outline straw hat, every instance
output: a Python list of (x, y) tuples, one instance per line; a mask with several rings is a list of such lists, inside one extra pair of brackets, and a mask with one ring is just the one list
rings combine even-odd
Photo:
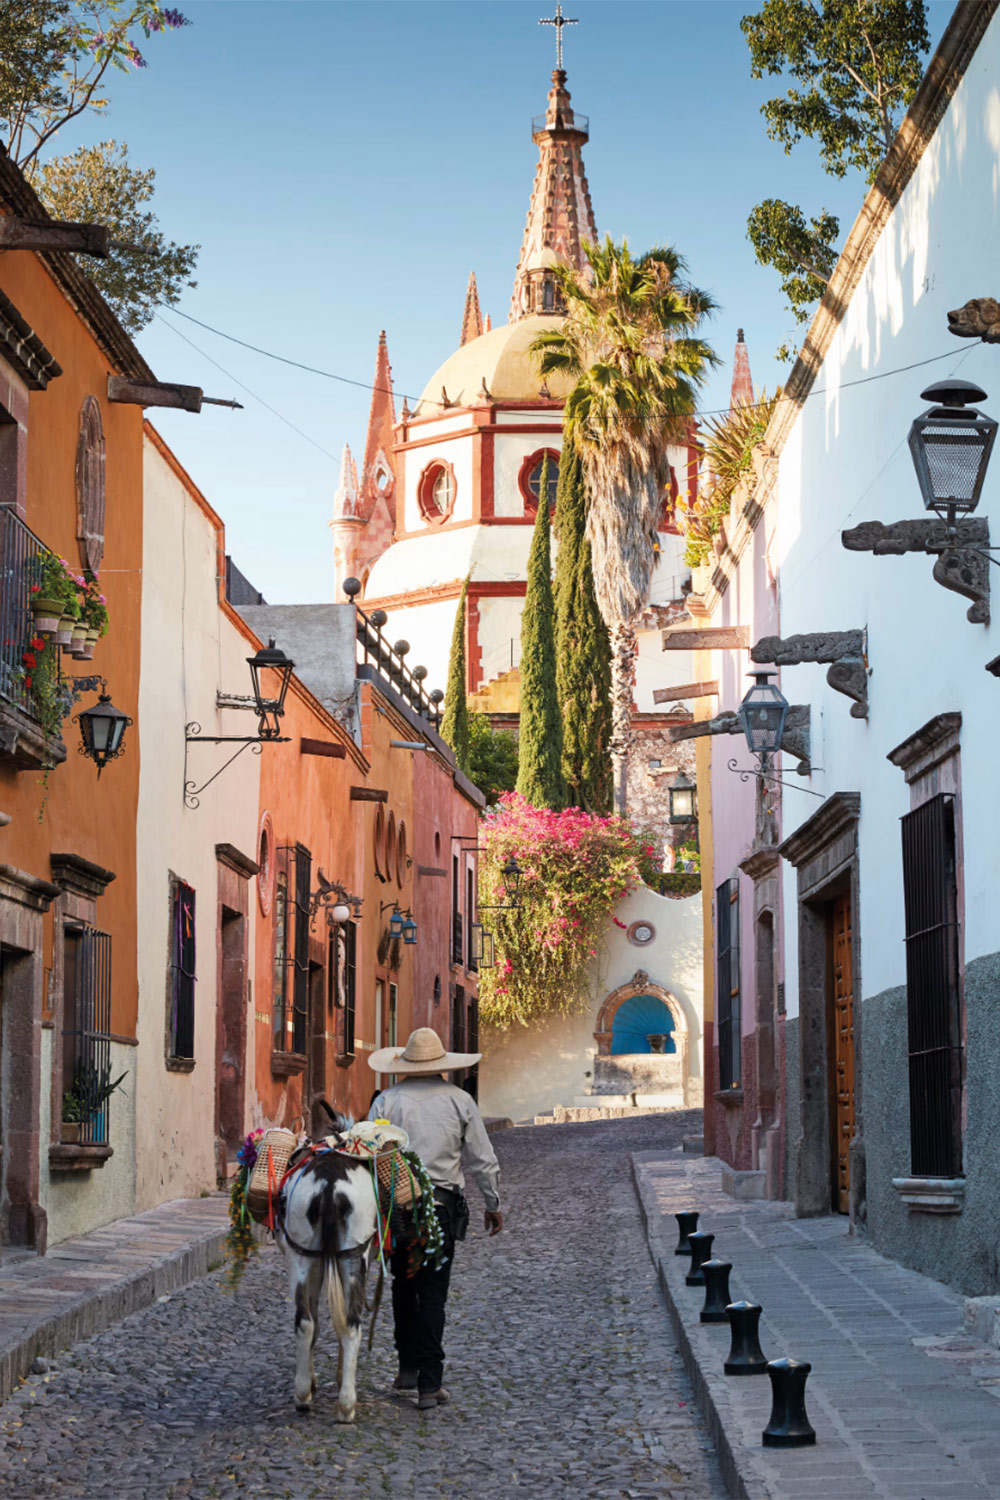
[(370, 1068), (379, 1073), (404, 1074), (439, 1073), (470, 1067), (480, 1061), (481, 1053), (452, 1053), (446, 1051), (436, 1031), (428, 1027), (421, 1027), (411, 1033), (405, 1048), (393, 1047), (380, 1049), (369, 1054), (368, 1061)]

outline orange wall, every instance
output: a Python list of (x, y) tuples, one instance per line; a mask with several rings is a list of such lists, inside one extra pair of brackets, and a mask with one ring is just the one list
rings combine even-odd
[[(75, 472), (79, 412), (88, 393), (99, 400), (106, 443), (106, 535), (101, 577), (110, 615), (109, 634), (97, 643), (93, 664), (65, 658), (64, 675), (103, 674), (116, 706), (134, 716), (138, 699), (142, 542), (142, 408), (109, 404), (106, 396), (109, 361), (38, 257), (28, 252), (10, 252), (0, 257), (0, 285), (63, 368), (47, 390), (29, 393), (26, 524), (46, 544), (79, 569)], [(139, 768), (136, 733), (127, 730), (125, 754), (106, 768), (99, 783), (94, 763), (78, 754), (79, 728), (67, 720), (63, 727), (68, 759), (51, 773), (48, 799), (41, 823), (41, 772), (11, 770), (0, 761), (0, 805), (13, 819), (3, 834), (3, 860), (39, 877), (50, 878), (49, 851), (72, 852), (115, 872), (116, 878), (98, 902), (98, 924), (113, 936), (112, 1031), (134, 1037), (136, 1020), (135, 831)], [(46, 937), (46, 955), (51, 953), (51, 917)], [(87, 707), (96, 700), (89, 694), (77, 707)]]

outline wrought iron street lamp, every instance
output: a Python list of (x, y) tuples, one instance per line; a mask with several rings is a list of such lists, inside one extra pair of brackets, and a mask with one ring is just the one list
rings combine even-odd
[[(123, 753), (125, 730), (133, 724), (133, 720), (114, 706), (108, 693), (102, 690), (97, 704), (75, 716), (80, 727), (82, 742), (80, 752), (95, 761), (99, 778), (104, 767), (108, 762)], [(102, 679), (101, 683), (102, 689), (106, 688), (106, 682)]]
[(402, 921), (401, 930), (404, 944), (409, 945), (415, 945), (417, 941), (418, 926), (412, 916), (412, 914), (408, 908)]
[[(280, 737), (280, 720), (284, 712), (284, 704), (294, 664), (276, 644), (272, 636), (267, 646), (260, 649), (255, 656), (247, 659), (251, 672), (255, 711), (260, 721), (259, 736), (261, 740), (272, 740)], [(266, 681), (276, 690), (272, 693), (265, 692)], [(265, 673), (276, 673), (276, 678), (265, 679)]]
[(740, 704), (738, 715), (750, 752), (761, 758), (762, 764), (780, 748), (789, 705), (779, 688), (769, 680), (778, 674), (772, 671), (762, 670), (749, 674), (756, 680)]
[(997, 422), (970, 403), (987, 399), (986, 392), (973, 383), (956, 378), (933, 383), (922, 392), (922, 399), (935, 403), (913, 421), (908, 440), (925, 508), (936, 512), (953, 525), (957, 514), (971, 514), (978, 505), (998, 426)]
[(390, 937), (396, 939), (403, 935), (404, 917), (396, 902), (383, 902), (380, 909), (380, 915), (391, 907), (392, 911), (388, 929)]
[(694, 782), (681, 770), (668, 785), (669, 803), (669, 820), (671, 824), (685, 824), (697, 821), (696, 798), (696, 787)]

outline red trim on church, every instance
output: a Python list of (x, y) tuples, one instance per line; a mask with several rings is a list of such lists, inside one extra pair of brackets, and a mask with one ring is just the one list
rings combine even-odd
[[(449, 520), (454, 510), (457, 497), (457, 482), (454, 467), (449, 460), (440, 457), (431, 461), (423, 470), (418, 481), (417, 494), (418, 506), (423, 517), (430, 525), (442, 525)], [(445, 474), (451, 477), (451, 498), (447, 511), (440, 511), (434, 497), (434, 487)]]

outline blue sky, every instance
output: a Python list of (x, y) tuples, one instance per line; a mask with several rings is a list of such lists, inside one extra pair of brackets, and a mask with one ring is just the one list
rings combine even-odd
[[(475, 269), (484, 311), (504, 322), (537, 158), (529, 120), (543, 109), (554, 59), (553, 31), (536, 23), (555, 9), (535, 0), (184, 0), (192, 26), (147, 44), (148, 70), (115, 77), (109, 117), (59, 137), (59, 150), (109, 136), (128, 143), (133, 163), (157, 168), (156, 211), (169, 238), (202, 244), (196, 288), (179, 305), (190, 315), (250, 343), (370, 385), (379, 330), (386, 328), (396, 390), (414, 396), (458, 343), (467, 273)], [(687, 257), (692, 278), (722, 304), (709, 332), (727, 367), (705, 388), (704, 408), (724, 406), (736, 329), (745, 329), (755, 383), (772, 389), (781, 372), (773, 353), (794, 326), (772, 271), (757, 266), (744, 233), (748, 212), (763, 197), (778, 196), (840, 214), (845, 234), (863, 198), (863, 183), (826, 178), (810, 143), (790, 157), (768, 140), (759, 108), (775, 87), (752, 79), (739, 22), (753, 0), (576, 0), (565, 9), (581, 23), (565, 31), (566, 68), (574, 106), (591, 117), (586, 163), (598, 229), (642, 248), (669, 241)], [(332, 599), (332, 552), (328, 524), (343, 442), (363, 448), (370, 392), (282, 366), (166, 313), (138, 339), (158, 378), (202, 385), (208, 395), (242, 399), (243, 413), (207, 407), (200, 416), (151, 411), (153, 420), (227, 524), (228, 551), (272, 603)], [(928, 11), (935, 45), (953, 12), (950, 0), (932, 0)], [(297, 426), (307, 441), (240, 388), (239, 381)]]

